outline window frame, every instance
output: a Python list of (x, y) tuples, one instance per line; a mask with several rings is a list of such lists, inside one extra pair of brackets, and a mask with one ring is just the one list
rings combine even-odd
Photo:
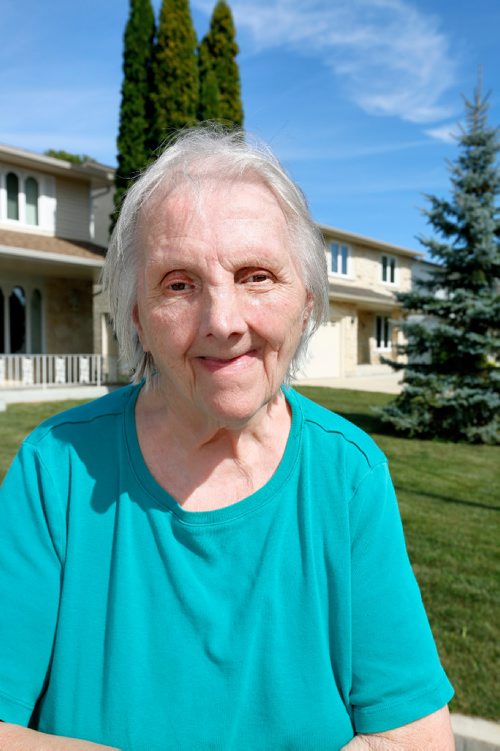
[[(1, 163), (0, 168), (0, 222), (5, 225), (30, 230), (45, 229), (43, 213), (43, 191), (45, 184), (43, 176), (28, 170), (13, 167), (9, 164)], [(17, 212), (17, 217), (9, 216), (10, 205), (9, 198), (14, 199), (12, 189), (9, 195), (8, 179), (11, 174), (17, 181), (17, 198), (16, 202)], [(36, 187), (36, 203), (33, 202), (28, 206), (26, 185), (30, 185), (30, 179)], [(27, 220), (30, 211), (35, 215), (36, 223)]]
[[(18, 173), (11, 169), (9, 169), (5, 174), (6, 209), (6, 213), (5, 217), (8, 222), (19, 222), (21, 215), (20, 207), (21, 203), (20, 199), (21, 189), (21, 181)], [(15, 195), (16, 207), (15, 205), (17, 217), (9, 216), (10, 202), (14, 199), (9, 193), (9, 178), (12, 176), (17, 182), (17, 190)]]
[(380, 262), (380, 278), (382, 283), (392, 286), (397, 286), (398, 280), (398, 265), (396, 256), (385, 253), (381, 255)]
[[(351, 249), (348, 244), (332, 240), (329, 244), (329, 274), (342, 278), (347, 278), (352, 276), (351, 271)], [(336, 250), (334, 254), (334, 249)]]
[[(40, 224), (40, 212), (39, 208), (40, 194), (40, 189), (39, 180), (29, 173), (24, 180), (24, 194), (25, 198), (24, 205), (24, 223), (32, 227), (38, 227)], [(28, 221), (28, 209), (32, 207), (28, 203), (28, 191), (27, 186), (31, 180), (36, 189), (36, 202), (33, 207), (35, 214), (35, 222)]]
[(389, 315), (376, 315), (375, 320), (375, 349), (379, 352), (388, 352), (392, 350), (392, 323)]
[[(3, 297), (3, 301), (0, 294), (0, 305), (3, 302), (3, 314), (0, 318), (0, 324), (3, 317), (3, 347), (0, 354), (44, 354), (46, 350), (46, 332), (45, 328), (46, 318), (46, 289), (45, 284), (31, 275), (21, 278), (8, 274), (0, 282), (0, 287)], [(25, 298), (25, 340), (24, 344), (25, 352), (12, 353), (11, 328), (10, 297), (15, 287), (22, 288)], [(39, 329), (39, 352), (33, 352), (33, 333), (32, 329), (33, 321), (32, 309), (33, 295), (36, 290), (40, 294), (39, 306), (39, 319), (38, 323)]]

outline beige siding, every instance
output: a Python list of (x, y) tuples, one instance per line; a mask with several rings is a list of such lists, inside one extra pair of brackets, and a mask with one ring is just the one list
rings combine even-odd
[[(375, 250), (358, 245), (350, 244), (349, 276), (331, 275), (335, 282), (347, 286), (364, 287), (365, 289), (384, 294), (399, 291), (408, 291), (411, 286), (411, 273), (413, 258), (382, 251)], [(382, 255), (393, 256), (396, 260), (396, 284), (387, 284), (382, 281)], [(328, 268), (332, 267), (328, 262)]]
[(58, 177), (56, 181), (57, 210), (56, 217), (56, 236), (85, 241), (90, 241), (90, 184), (84, 181), (71, 180)]

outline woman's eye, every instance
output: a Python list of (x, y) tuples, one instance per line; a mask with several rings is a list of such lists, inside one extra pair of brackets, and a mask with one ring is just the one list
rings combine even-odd
[(163, 283), (164, 289), (168, 292), (181, 293), (190, 291), (193, 287), (193, 283), (188, 279), (182, 280), (184, 279), (170, 280), (166, 279)]
[(260, 274), (255, 274), (250, 277), (250, 280), (254, 282), (259, 282), (266, 281), (269, 277), (268, 275), (263, 273), (258, 273)]
[(257, 271), (244, 277), (244, 282), (249, 283), (262, 283), (270, 280), (271, 276), (269, 272), (263, 271)]

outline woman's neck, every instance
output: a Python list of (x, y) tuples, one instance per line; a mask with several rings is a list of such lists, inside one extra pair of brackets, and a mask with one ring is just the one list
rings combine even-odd
[(144, 391), (140, 393), (136, 409), (137, 434), (145, 461), (156, 480), (184, 507), (193, 510), (204, 510), (229, 505), (249, 495), (264, 485), (273, 475), (284, 453), (291, 423), (291, 413), (282, 391), (277, 394), (244, 424), (228, 425), (222, 421), (203, 419), (204, 415), (197, 414), (195, 419), (188, 419), (185, 413), (167, 402), (160, 391)]

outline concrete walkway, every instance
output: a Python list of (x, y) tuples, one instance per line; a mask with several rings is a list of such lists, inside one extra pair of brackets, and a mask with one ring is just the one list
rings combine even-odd
[(6, 389), (0, 389), (0, 411), (5, 411), (7, 404), (52, 401), (94, 399), (107, 393), (115, 387), (103, 386), (68, 386), (64, 387), (28, 388)]
[(398, 394), (401, 390), (401, 386), (400, 381), (402, 377), (401, 373), (392, 373), (387, 373), (368, 375), (358, 375), (345, 378), (298, 379), (296, 383), (299, 385), (304, 385), (321, 386), (335, 388), (374, 392), (393, 394)]
[(488, 721), (478, 718), (473, 718), (458, 714), (452, 714), (452, 726), (455, 737), (456, 751), (500, 751), (500, 724), (492, 721)]

